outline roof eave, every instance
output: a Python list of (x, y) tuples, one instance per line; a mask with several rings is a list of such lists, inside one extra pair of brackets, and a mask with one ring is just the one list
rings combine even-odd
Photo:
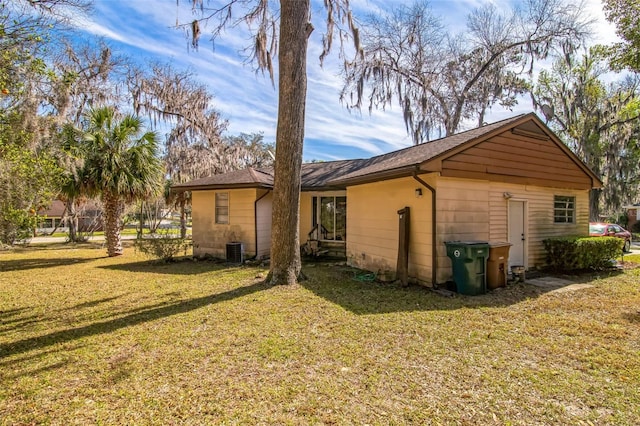
[(171, 192), (177, 193), (181, 192), (190, 191), (215, 190), (247, 189), (266, 189), (270, 190), (274, 188), (272, 185), (265, 184), (247, 183), (243, 183), (239, 184), (213, 184), (191, 185), (185, 185), (175, 186), (171, 187)]
[(342, 185), (333, 184), (331, 185), (320, 185), (316, 186), (312, 185), (302, 186), (301, 188), (301, 192), (311, 192), (334, 191), (341, 191), (346, 189), (346, 186)]
[(369, 183), (399, 178), (412, 176), (419, 164), (415, 163), (410, 165), (394, 169), (381, 171), (368, 174), (347, 179), (337, 179), (330, 182), (334, 185), (346, 187), (356, 185)]

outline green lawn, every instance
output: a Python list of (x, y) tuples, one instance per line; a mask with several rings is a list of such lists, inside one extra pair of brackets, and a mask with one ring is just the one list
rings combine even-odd
[[(444, 297), (423, 288), (359, 282), (347, 267), (314, 265), (304, 269), (310, 280), (293, 287), (266, 287), (261, 282), (267, 271), (256, 267), (232, 267), (205, 261), (156, 264), (127, 249), (124, 256), (106, 259), (104, 249), (49, 246), (0, 253), (0, 424), (98, 424), (109, 425), (132, 424), (497, 424), (640, 424), (640, 269), (630, 269), (623, 273), (574, 278), (593, 287), (554, 293), (526, 284), (517, 284), (481, 297)], [(640, 262), (639, 256), (624, 258)]]

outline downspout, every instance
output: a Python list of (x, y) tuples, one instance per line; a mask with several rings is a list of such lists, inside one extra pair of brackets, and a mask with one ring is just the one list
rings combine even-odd
[(265, 193), (255, 200), (254, 205), (254, 224), (255, 250), (255, 254), (254, 259), (257, 259), (258, 255), (258, 233), (257, 224), (258, 226), (257, 219), (257, 205), (259, 201), (267, 195), (269, 194), (270, 190), (267, 189)]
[(413, 178), (425, 187), (431, 192), (432, 218), (432, 287), (437, 290), (437, 284), (436, 280), (437, 274), (437, 237), (436, 232), (437, 228), (436, 219), (436, 190), (426, 182), (419, 177), (418, 178), (417, 172), (414, 171), (412, 175)]

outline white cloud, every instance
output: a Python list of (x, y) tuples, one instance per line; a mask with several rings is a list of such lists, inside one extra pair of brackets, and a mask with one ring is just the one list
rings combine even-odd
[(126, 43), (126, 40), (121, 33), (112, 30), (96, 22), (89, 19), (81, 18), (75, 23), (77, 28), (96, 36), (124, 43)]
[[(190, 9), (190, 1), (182, 0), (177, 7), (175, 2), (150, 0), (111, 0), (96, 2), (97, 13), (89, 20), (77, 24), (85, 32), (109, 39), (119, 50), (137, 60), (151, 59), (190, 69), (197, 73), (197, 79), (208, 87), (215, 96), (214, 106), (230, 121), (229, 132), (234, 134), (242, 132), (263, 132), (267, 141), (275, 140), (277, 113), (277, 94), (268, 77), (256, 76), (252, 66), (245, 63), (247, 53), (244, 48), (251, 45), (250, 35), (243, 25), (228, 28), (215, 43), (215, 50), (209, 42), (212, 25), (202, 27), (203, 33), (198, 51), (189, 50), (185, 32), (174, 29), (176, 22), (188, 24), (194, 17)], [(321, 37), (324, 32), (324, 8), (320, 2), (314, 2), (312, 13), (316, 29), (309, 40), (306, 133), (305, 158), (334, 159), (371, 156), (412, 145), (398, 107), (393, 105), (385, 111), (351, 113), (338, 101), (342, 83), (338, 40), (334, 45), (334, 51), (325, 60), (324, 68), (320, 67), (318, 57), (322, 50)], [(433, 0), (434, 13), (444, 16), (446, 25), (461, 28), (465, 25), (466, 15), (473, 8), (490, 2), (504, 8), (508, 0)], [(594, 28), (597, 32), (594, 41), (608, 43), (615, 39), (615, 30), (606, 21), (599, 0), (587, 0), (587, 12), (597, 18)], [(366, 13), (388, 7), (388, 0), (351, 0), (352, 8), (358, 13)], [(531, 110), (529, 98), (524, 98), (512, 113), (495, 107), (488, 115), (486, 121), (493, 121)], [(470, 128), (476, 123), (468, 123)]]

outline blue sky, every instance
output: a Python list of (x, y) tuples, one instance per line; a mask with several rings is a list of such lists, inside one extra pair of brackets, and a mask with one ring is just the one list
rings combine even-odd
[[(204, 27), (199, 50), (189, 49), (189, 41), (184, 32), (172, 28), (178, 19), (181, 23), (192, 21), (190, 0), (180, 0), (180, 6), (173, 0), (95, 0), (94, 14), (81, 20), (80, 29), (90, 35), (104, 38), (116, 51), (137, 61), (158, 61), (171, 63), (178, 69), (188, 69), (194, 72), (198, 81), (204, 83), (215, 96), (214, 106), (229, 122), (228, 134), (262, 132), (267, 143), (275, 141), (277, 113), (277, 93), (268, 77), (256, 73), (253, 65), (247, 62), (242, 51), (251, 44), (244, 27), (230, 28), (216, 41), (215, 48), (209, 40), (211, 28)], [(342, 84), (339, 65), (338, 48), (334, 50), (321, 68), (318, 59), (321, 49), (324, 9), (321, 1), (313, 0), (312, 13), (315, 29), (309, 41), (307, 111), (306, 117), (304, 155), (305, 160), (332, 160), (350, 158), (366, 158), (409, 146), (413, 143), (406, 133), (400, 109), (395, 105), (385, 111), (373, 111), (370, 115), (366, 108), (360, 113), (349, 112), (338, 100)], [(504, 8), (509, 0), (431, 0), (433, 12), (441, 16), (445, 25), (454, 31), (464, 30), (466, 13), (488, 1)], [(599, 0), (586, 0), (588, 13), (596, 20), (594, 43), (609, 43), (615, 39), (614, 30), (605, 20)], [(351, 0), (356, 16), (376, 10), (380, 4), (400, 4), (401, 0)], [(496, 106), (486, 120), (493, 121), (532, 110), (530, 100), (526, 97), (512, 112)]]

